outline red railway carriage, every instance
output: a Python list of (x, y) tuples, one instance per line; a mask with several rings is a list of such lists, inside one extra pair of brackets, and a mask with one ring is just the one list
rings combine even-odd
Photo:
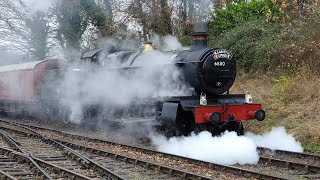
[[(50, 60), (44, 60), (40, 61), (30, 62), (19, 64), (15, 64), (4, 66), (0, 66), (0, 109), (6, 112), (29, 111), (31, 107), (35, 110), (40, 107), (39, 102), (41, 99), (41, 83), (44, 77), (47, 70), (59, 69), (65, 66), (66, 62), (56, 59), (52, 59)], [(29, 106), (32, 104), (35, 106)]]

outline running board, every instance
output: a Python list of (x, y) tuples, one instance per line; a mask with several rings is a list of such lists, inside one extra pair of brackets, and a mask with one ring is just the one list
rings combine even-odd
[(125, 118), (110, 120), (109, 121), (118, 123), (123, 124), (139, 123), (147, 122), (151, 122), (155, 120), (155, 117), (149, 117), (147, 118)]

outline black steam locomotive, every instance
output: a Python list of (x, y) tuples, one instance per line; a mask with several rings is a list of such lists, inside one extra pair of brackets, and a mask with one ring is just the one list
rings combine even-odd
[[(207, 47), (207, 33), (194, 33), (193, 38), (194, 45), (188, 50), (160, 52), (160, 60), (154, 55), (151, 44), (146, 43), (144, 47), (138, 50), (118, 50), (114, 48), (100, 49), (95, 49), (84, 53), (81, 58), (81, 65), (77, 68), (71, 68), (66, 61), (56, 60), (48, 60), (5, 66), (0, 66), (0, 112), (5, 113), (20, 113), (67, 121), (71, 120), (95, 126), (100, 123), (110, 122), (120, 124), (152, 122), (152, 125), (169, 136), (178, 135), (187, 135), (193, 131), (197, 132), (206, 130), (215, 135), (227, 130), (236, 131), (239, 135), (243, 134), (243, 126), (241, 121), (255, 119), (261, 122), (265, 117), (265, 113), (262, 109), (261, 104), (253, 104), (250, 96), (243, 94), (229, 94), (229, 90), (236, 78), (236, 59), (225, 49)], [(121, 97), (131, 93), (135, 96), (128, 101), (122, 101), (129, 98), (124, 98), (120, 101), (114, 101), (114, 96)], [(176, 94), (171, 92), (180, 89), (180, 85), (187, 86), (188, 93)], [(161, 95), (159, 89), (170, 91)], [(134, 88), (127, 86), (134, 81)], [(118, 80), (123, 80), (119, 87), (113, 87), (119, 85)], [(163, 84), (163, 80), (167, 81), (165, 87)], [(151, 89), (151, 93), (146, 91), (144, 89)], [(97, 74), (102, 74), (102, 76), (93, 76)], [(174, 88), (167, 88), (173, 84)], [(147, 88), (152, 83), (152, 87)]]
[[(256, 119), (260, 121), (264, 120), (265, 114), (260, 104), (253, 104), (250, 96), (242, 94), (230, 95), (229, 91), (236, 78), (236, 60), (227, 50), (218, 48), (209, 48), (207, 45), (207, 34), (202, 32), (192, 34), (194, 45), (188, 50), (161, 52), (170, 58), (166, 63), (159, 65), (151, 58), (148, 59), (148, 64), (157, 66), (161, 69), (165, 69), (169, 66), (175, 66), (179, 71), (180, 77), (182, 81), (193, 89), (193, 94), (186, 96), (179, 96), (140, 100), (133, 103), (126, 107), (115, 107), (99, 105), (102, 110), (97, 111), (97, 106), (90, 110), (91, 114), (99, 114), (107, 109), (114, 109), (108, 112), (109, 116), (113, 112), (112, 119), (116, 116), (126, 122), (133, 122), (138, 119), (151, 119), (155, 121), (158, 128), (166, 132), (167, 135), (186, 135), (194, 131), (197, 132), (205, 130), (212, 132), (214, 134), (219, 134), (225, 130), (236, 131), (239, 135), (243, 135), (243, 126), (241, 121), (246, 120)], [(82, 62), (90, 62), (91, 69), (102, 66), (104, 70), (109, 71), (117, 70), (126, 72), (137, 71), (145, 65), (146, 60), (145, 55), (153, 50), (151, 43), (146, 43), (143, 49), (136, 51), (125, 50), (121, 51), (108, 50), (102, 49), (95, 49), (87, 52), (82, 55)], [(146, 112), (148, 108), (148, 116), (140, 111)], [(155, 77), (154, 81), (158, 81)]]

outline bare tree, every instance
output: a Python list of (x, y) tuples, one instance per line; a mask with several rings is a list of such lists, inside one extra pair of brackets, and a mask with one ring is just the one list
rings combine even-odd
[(188, 18), (192, 20), (195, 12), (194, 9), (194, 1), (192, 0), (188, 0)]
[(42, 12), (30, 13), (27, 6), (20, 0), (0, 0), (0, 38), (1, 42), (0, 43), (2, 47), (5, 47), (10, 50), (17, 50), (36, 57), (39, 59), (44, 59), (48, 53), (51, 47), (50, 42), (48, 39), (50, 31), (49, 22), (49, 16)]
[(129, 4), (127, 8), (128, 16), (130, 16), (138, 22), (142, 27), (142, 31), (144, 35), (149, 34), (150, 25), (148, 24), (147, 17), (147, 12), (143, 7), (143, 0), (132, 0)]
[(107, 17), (108, 24), (113, 24), (114, 22), (114, 18), (112, 4), (113, 6), (113, 0), (104, 0), (104, 3), (106, 7)]
[(160, 1), (155, 1), (159, 4), (160, 8), (159, 6), (160, 11), (159, 14), (156, 14), (159, 16), (158, 26), (155, 27), (154, 31), (159, 34), (162, 35), (172, 34), (171, 18), (172, 12), (172, 8), (170, 8), (168, 4), (168, 0), (158, 0)]

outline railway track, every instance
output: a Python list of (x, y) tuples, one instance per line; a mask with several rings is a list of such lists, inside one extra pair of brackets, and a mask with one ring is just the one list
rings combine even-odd
[[(123, 145), (98, 139), (94, 139), (82, 136), (75, 135), (40, 127), (30, 126), (29, 127), (36, 129), (39, 133), (49, 137), (52, 137), (61, 143), (65, 144), (71, 148), (78, 149), (82, 151), (91, 151), (104, 156), (113, 156), (114, 158), (127, 159), (130, 157), (138, 158), (142, 160), (141, 164), (145, 166), (150, 162), (164, 164), (170, 167), (204, 175), (209, 178), (228, 177), (229, 180), (235, 173), (238, 177), (240, 173), (242, 178), (248, 178), (252, 177), (264, 179), (299, 179), (303, 178), (312, 179), (319, 179), (320, 177), (319, 156), (301, 153), (296, 153), (278, 150), (274, 151), (264, 148), (258, 148), (260, 156), (260, 162), (256, 165), (234, 166), (223, 166), (215, 164), (182, 157), (141, 148)], [(216, 174), (220, 171), (228, 172), (225, 174)], [(113, 150), (110, 152), (105, 149)], [(121, 154), (116, 154), (115, 152), (119, 153)]]
[[(286, 179), (300, 179), (304, 177), (317, 177), (320, 173), (320, 167), (312, 165), (312, 162), (298, 163), (289, 160), (285, 160), (277, 158), (271, 157), (267, 157), (260, 154), (260, 159), (258, 165), (235, 166), (241, 169), (238, 173), (242, 170), (244, 172), (248, 173), (247, 175), (253, 172), (257, 172), (256, 175), (259, 174), (261, 178), (268, 178), (261, 175), (266, 173), (271, 176), (281, 179), (281, 178)], [(198, 164), (198, 169), (204, 170), (209, 167), (215, 167), (219, 169), (218, 165), (211, 163), (203, 164), (203, 162), (177, 156), (170, 155), (166, 154), (164, 155), (157, 152), (149, 152), (143, 154), (139, 153), (134, 154), (138, 157), (144, 157), (145, 160), (149, 160), (148, 155), (154, 158), (150, 160), (159, 159), (164, 162), (170, 162), (172, 158), (175, 159), (171, 165), (177, 168), (183, 164), (187, 165), (186, 169), (192, 168), (192, 164)], [(84, 140), (76, 142), (72, 143), (73, 138), (70, 139), (66, 138), (57, 138), (62, 139), (61, 142), (75, 148), (86, 149), (91, 150), (90, 146), (91, 147), (100, 147), (100, 149), (110, 148), (113, 149), (118, 149), (115, 151), (119, 151), (125, 154), (129, 154), (129, 152), (124, 149), (119, 149), (119, 147), (111, 147), (108, 145), (93, 142), (89, 143)], [(236, 172), (235, 169), (227, 169), (233, 167), (229, 167), (224, 170), (230, 170), (230, 172)], [(210, 170), (205, 171), (200, 172), (210, 174)], [(80, 144), (88, 144), (85, 146)], [(103, 150), (101, 153), (105, 153)], [(190, 161), (193, 161), (190, 165)], [(147, 150), (142, 150), (145, 152)]]
[[(295, 154), (296, 157), (300, 157), (300, 162), (292, 161), (291, 156), (284, 156), (285, 151), (276, 151), (272, 153), (270, 150), (263, 148), (259, 148), (260, 154), (260, 161), (258, 165), (234, 166), (224, 166), (173, 155), (158, 152), (146, 149), (124, 145), (121, 145), (111, 142), (75, 135), (65, 133), (54, 130), (47, 129), (39, 127), (31, 126), (33, 128), (37, 129), (38, 132), (46, 136), (52, 137), (62, 143), (70, 147), (70, 148), (79, 149), (82, 151), (90, 151), (100, 155), (123, 159), (128, 159), (130, 157), (138, 158), (145, 162), (140, 163), (145, 166), (150, 162), (161, 164), (165, 164), (176, 169), (181, 169), (204, 175), (209, 178), (215, 178), (228, 177), (227, 180), (231, 177), (237, 178), (237, 175), (241, 174), (241, 178), (251, 178), (253, 177), (261, 179), (294, 179), (309, 178), (317, 179), (319, 174), (319, 167), (315, 162), (318, 162), (319, 158), (318, 156), (308, 155), (307, 154), (287, 152), (287, 154)], [(301, 161), (308, 156), (310, 161)], [(222, 173), (218, 173), (225, 170), (226, 174)], [(112, 152), (104, 150), (109, 148)], [(287, 157), (281, 159), (281, 156)]]
[(0, 147), (0, 178), (3, 179), (8, 179), (12, 180), (17, 179), (37, 179), (48, 178), (49, 177), (42, 168), (38, 166), (32, 158), (27, 156), (23, 154), (9, 149), (4, 147)]
[[(40, 159), (44, 162), (51, 161), (59, 168), (63, 167), (71, 173), (79, 170), (81, 175), (85, 175), (85, 179), (111, 179), (136, 179), (212, 179), (204, 176), (194, 174), (169, 167), (153, 163), (143, 161), (133, 158), (123, 156), (116, 154), (106, 154), (96, 153), (95, 149), (82, 149), (74, 150), (64, 145), (59, 141), (49, 138), (43, 136), (31, 129), (27, 129), (10, 124), (4, 125), (2, 123), (1, 128), (3, 132), (2, 136), (12, 148), (25, 154), (28, 153), (32, 154), (36, 158)], [(77, 165), (75, 161), (71, 161), (56, 148), (64, 150), (67, 155), (72, 157), (73, 160), (79, 160)], [(108, 168), (108, 174), (105, 178), (106, 171), (100, 176), (94, 173), (107, 169)], [(237, 179), (224, 173), (225, 177), (224, 179)], [(68, 179), (71, 177), (60, 177), (60, 179)], [(93, 171), (88, 172), (89, 166)], [(79, 167), (80, 165), (84, 165), (84, 167)], [(109, 173), (112, 172), (112, 177)], [(94, 165), (93, 163), (97, 164), (98, 166)]]
[[(149, 172), (143, 168), (138, 168), (134, 166), (124, 163), (120, 163), (109, 158), (99, 159), (99, 156), (96, 156), (91, 153), (73, 152), (69, 150), (66, 155), (62, 152), (58, 151), (55, 146), (54, 147), (47, 144), (43, 142), (34, 142), (34, 139), (24, 135), (31, 135), (27, 133), (20, 133), (20, 131), (18, 136), (17, 131), (6, 128), (8, 132), (15, 131), (11, 137), (9, 136), (11, 140), (14, 139), (13, 141), (18, 141), (15, 139), (19, 139), (20, 143), (19, 143), (22, 150), (25, 150), (31, 153), (36, 157), (40, 158), (45, 161), (53, 161), (54, 164), (65, 169), (84, 175), (86, 177), (83, 179), (109, 179), (110, 176), (113, 179), (178, 179), (166, 175), (162, 175), (159, 173), (155, 173)], [(67, 155), (71, 155), (72, 159), (83, 159), (78, 162), (70, 159)], [(103, 172), (101, 176), (96, 172), (103, 171), (107, 171), (111, 171), (106, 173)], [(93, 163), (101, 165), (98, 166), (94, 165)], [(99, 171), (95, 170), (99, 167)], [(102, 175), (107, 173), (107, 176)], [(89, 168), (94, 166), (96, 168)], [(60, 143), (54, 143), (55, 145)], [(88, 159), (84, 158), (88, 156)], [(102, 163), (105, 166), (101, 166)], [(110, 172), (113, 170), (112, 174)]]
[[(90, 168), (85, 165), (89, 163), (84, 157), (82, 157), (67, 147), (61, 146), (57, 143), (49, 144), (47, 139), (42, 139), (41, 137), (28, 133), (24, 131), (19, 131), (12, 129), (5, 128), (1, 128), (2, 130), (0, 134), (5, 141), (9, 144), (11, 148), (25, 155), (30, 157), (37, 162), (38, 166), (43, 167), (48, 175), (46, 179), (66, 179), (70, 178), (83, 179), (103, 179), (103, 176), (96, 172), (91, 170)], [(113, 176), (110, 173), (109, 176)]]
[(318, 155), (314, 155), (310, 154), (293, 152), (289, 151), (279, 150), (272, 150), (267, 148), (259, 147), (258, 149), (260, 156), (262, 156), (266, 158), (271, 158), (282, 159), (294, 162), (299, 162), (312, 165), (313, 166), (320, 166), (320, 156)]

